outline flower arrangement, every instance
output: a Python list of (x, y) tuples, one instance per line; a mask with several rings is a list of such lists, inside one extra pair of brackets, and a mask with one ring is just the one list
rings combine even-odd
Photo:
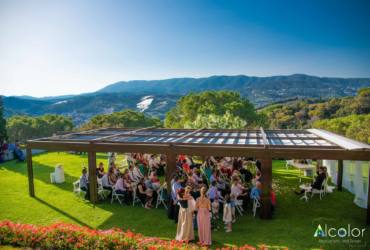
[[(20, 247), (27, 247), (35, 249), (124, 249), (162, 250), (186, 250), (207, 249), (195, 244), (187, 244), (172, 240), (166, 240), (155, 237), (146, 237), (140, 234), (134, 233), (130, 231), (123, 231), (118, 228), (114, 228), (107, 230), (101, 230), (91, 229), (87, 227), (72, 224), (62, 223), (57, 223), (46, 226), (39, 226), (28, 224), (22, 224), (6, 220), (0, 222), (0, 245), (10, 245)], [(222, 250), (245, 250), (268, 249), (263, 246), (258, 248), (248, 245), (240, 247), (223, 247)]]

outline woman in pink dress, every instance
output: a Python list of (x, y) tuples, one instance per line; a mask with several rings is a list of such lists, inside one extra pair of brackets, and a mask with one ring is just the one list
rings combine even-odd
[(200, 196), (197, 200), (196, 203), (196, 207), (198, 211), (197, 217), (199, 241), (201, 245), (206, 246), (210, 246), (211, 244), (211, 219), (210, 214), (211, 208), (211, 204), (210, 200), (206, 197), (206, 193), (207, 191), (205, 187), (202, 187), (200, 191)]

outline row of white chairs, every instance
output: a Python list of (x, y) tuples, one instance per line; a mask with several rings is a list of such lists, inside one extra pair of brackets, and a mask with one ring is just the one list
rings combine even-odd
[[(167, 210), (166, 197), (166, 183), (165, 183), (160, 186), (160, 188), (156, 191), (157, 193), (157, 198), (155, 207), (157, 208), (161, 205), (163, 205)], [(105, 200), (109, 195), (110, 191), (103, 188), (101, 179), (97, 179), (98, 187), (98, 195), (100, 199)], [(117, 193), (115, 188), (113, 185), (112, 189), (111, 204), (116, 200), (122, 205), (125, 197), (124, 198), (125, 194)], [(144, 207), (144, 205), (138, 196), (136, 191), (137, 189), (137, 183), (133, 183), (132, 185), (133, 193), (133, 199), (132, 206), (136, 206), (134, 205), (138, 203), (143, 207)], [(83, 197), (86, 193), (85, 191), (81, 190), (80, 186), (80, 182), (78, 179), (77, 181), (73, 182), (73, 192), (80, 197)]]

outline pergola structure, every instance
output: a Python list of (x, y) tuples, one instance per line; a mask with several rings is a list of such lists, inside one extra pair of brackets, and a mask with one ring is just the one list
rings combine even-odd
[[(266, 130), (262, 128), (254, 130), (218, 129), (203, 129), (193, 130), (189, 129), (135, 128), (105, 128), (95, 130), (66, 134), (32, 140), (27, 141), (27, 160), (30, 196), (35, 196), (32, 161), (32, 149), (42, 149), (56, 151), (79, 151), (88, 153), (88, 159), (91, 203), (97, 202), (96, 152), (144, 153), (163, 154), (167, 155), (166, 182), (170, 191), (170, 178), (176, 167), (176, 155), (183, 154), (197, 156), (220, 156), (251, 157), (259, 159), (262, 164), (262, 173), (263, 177), (261, 201), (262, 205), (261, 218), (271, 219), (271, 210), (269, 194), (272, 181), (272, 159), (323, 159), (338, 160), (337, 188), (341, 191), (343, 171), (343, 160), (370, 161), (370, 145), (355, 141), (324, 130), (315, 129), (299, 130)], [(370, 225), (370, 184), (369, 186), (367, 212), (367, 224)]]

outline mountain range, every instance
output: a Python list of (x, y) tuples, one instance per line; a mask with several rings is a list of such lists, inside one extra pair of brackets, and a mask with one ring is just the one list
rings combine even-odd
[(354, 96), (359, 88), (370, 86), (370, 78), (346, 78), (320, 77), (301, 74), (296, 74), (285, 76), (258, 77), (241, 75), (233, 76), (214, 76), (202, 78), (177, 78), (161, 80), (145, 80), (123, 81), (111, 84), (95, 92), (77, 95), (70, 95), (39, 98), (27, 96), (11, 96), (3, 98), (6, 117), (18, 114), (37, 115), (52, 113), (71, 116), (75, 124), (81, 124), (95, 114), (109, 113), (127, 108), (133, 109), (163, 118), (168, 110), (174, 106), (180, 97), (189, 93), (210, 90), (227, 90), (238, 91), (243, 96), (247, 98), (258, 107), (295, 98), (318, 98), (325, 99), (333, 97)]

